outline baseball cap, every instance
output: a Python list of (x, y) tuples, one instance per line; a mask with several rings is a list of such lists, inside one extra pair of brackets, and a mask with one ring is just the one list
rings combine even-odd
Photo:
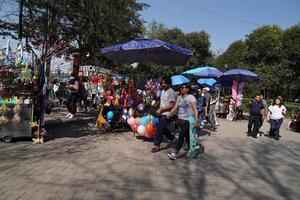
[(208, 87), (204, 87), (203, 90), (209, 91), (210, 89)]

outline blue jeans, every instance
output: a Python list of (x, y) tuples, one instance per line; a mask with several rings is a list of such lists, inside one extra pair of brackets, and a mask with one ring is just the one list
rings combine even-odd
[(199, 115), (198, 120), (199, 123), (198, 123), (200, 126), (203, 121), (204, 119), (204, 114), (205, 110), (198, 110)]
[(274, 135), (276, 139), (279, 139), (279, 130), (283, 122), (283, 119), (273, 120), (275, 119), (270, 119), (270, 124), (271, 126), (270, 131), (270, 135)]
[(161, 143), (162, 139), (162, 136), (165, 135), (169, 140), (173, 141), (175, 138), (175, 136), (171, 134), (167, 127), (167, 125), (169, 122), (169, 120), (166, 115), (160, 115), (159, 120), (158, 129), (157, 127), (157, 132), (154, 137), (154, 145), (159, 147)]

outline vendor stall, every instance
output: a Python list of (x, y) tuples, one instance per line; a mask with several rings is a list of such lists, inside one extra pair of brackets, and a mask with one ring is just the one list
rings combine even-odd
[(33, 119), (34, 85), (35, 85), (34, 77), (38, 78), (38, 74), (33, 72), (36, 72), (33, 62), (33, 58), (30, 52), (20, 47), (14, 52), (10, 52), (10, 47), (8, 46), (0, 52), (0, 62), (1, 66), (0, 71), (0, 139), (2, 139), (6, 142), (11, 142), (12, 139), (18, 137), (32, 137), (32, 129), (31, 127)]

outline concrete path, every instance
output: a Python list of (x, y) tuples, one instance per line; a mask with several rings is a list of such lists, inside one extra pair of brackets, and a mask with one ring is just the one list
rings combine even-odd
[[(201, 136), (200, 140), (205, 148), (205, 152), (196, 160), (192, 160), (183, 155), (175, 161), (168, 160), (167, 153), (170, 149), (159, 152), (155, 154), (150, 153), (152, 143), (136, 139), (131, 133), (118, 133), (102, 134), (93, 128), (92, 118), (87, 117), (82, 119), (63, 119), (61, 124), (53, 123), (48, 124), (48, 130), (55, 138), (41, 145), (34, 145), (29, 141), (20, 141), (10, 144), (0, 143), (0, 199), (7, 200), (42, 200), (51, 199), (55, 200), (84, 199), (88, 200), (109, 199), (168, 199), (172, 200), (195, 199), (244, 199), (291, 199), (296, 200), (300, 199), (300, 134), (292, 132), (286, 130), (286, 123), (282, 126), (281, 133), (282, 137), (279, 142), (266, 137), (255, 139), (245, 136), (247, 121), (230, 122), (220, 119), (221, 124), (216, 134)], [(262, 129), (265, 133), (269, 126), (266, 122)], [(55, 120), (62, 119), (63, 114)]]

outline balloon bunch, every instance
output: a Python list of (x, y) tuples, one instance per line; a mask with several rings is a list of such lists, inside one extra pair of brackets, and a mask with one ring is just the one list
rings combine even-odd
[(156, 118), (150, 115), (146, 116), (144, 116), (140, 118), (138, 117), (134, 118), (133, 116), (129, 116), (127, 122), (130, 126), (132, 131), (133, 132), (137, 135), (135, 136), (141, 136), (147, 138), (153, 138), (156, 132), (156, 127), (158, 124), (158, 118)]

